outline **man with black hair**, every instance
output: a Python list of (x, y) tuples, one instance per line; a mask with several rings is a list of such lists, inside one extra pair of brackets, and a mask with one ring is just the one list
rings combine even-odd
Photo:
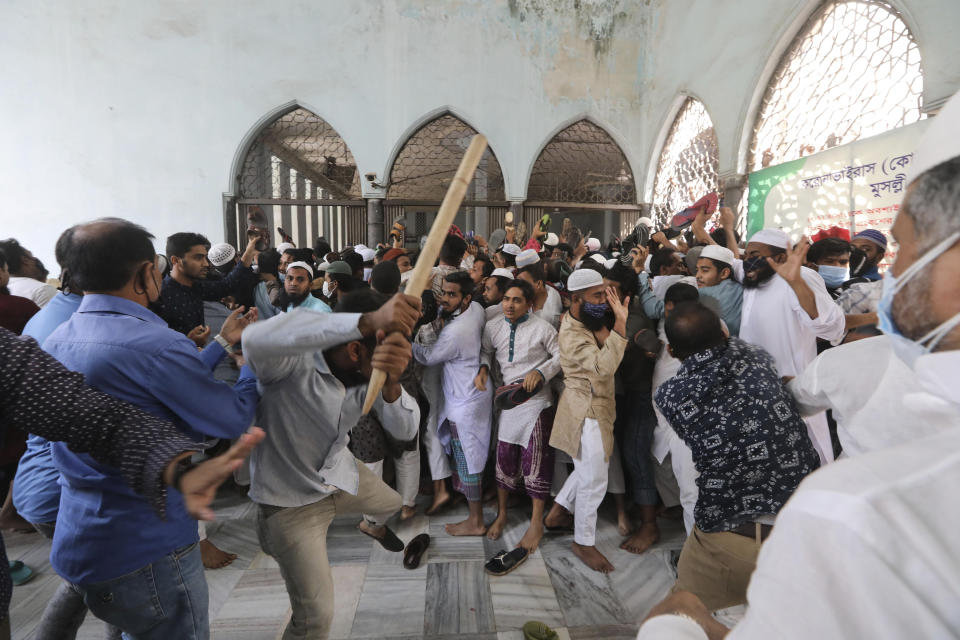
[(11, 294), (8, 285), (11, 278), (8, 268), (8, 264), (4, 254), (0, 252), (0, 326), (19, 335), (27, 323), (40, 309), (33, 301), (27, 298)]
[(747, 585), (763, 540), (769, 535), (775, 517), (802, 480), (819, 466), (819, 459), (806, 432), (806, 426), (790, 394), (783, 385), (773, 359), (762, 348), (726, 336), (718, 316), (699, 302), (683, 302), (674, 308), (664, 323), (671, 354), (682, 362), (678, 373), (657, 389), (656, 403), (674, 430), (690, 448), (699, 476), (694, 529), (681, 550), (675, 589), (689, 591), (698, 596), (710, 611), (745, 603)]
[(448, 234), (444, 241), (440, 251), (438, 265), (433, 268), (431, 278), (431, 288), (438, 300), (442, 297), (443, 284), (446, 275), (462, 270), (461, 263), (467, 248), (465, 239), (453, 234)]
[(606, 286), (600, 273), (589, 269), (578, 269), (568, 279), (568, 288), (573, 295), (570, 309), (563, 317), (558, 337), (565, 386), (558, 404), (550, 445), (570, 455), (574, 463), (574, 471), (567, 479), (544, 523), (548, 527), (574, 526), (573, 552), (590, 568), (603, 573), (610, 573), (615, 568), (595, 546), (597, 511), (607, 489), (609, 459), (613, 451), (613, 428), (615, 419), (614, 374), (621, 362), (627, 341), (626, 332), (627, 309), (612, 289)]
[(660, 248), (652, 254), (650, 265), (650, 272), (654, 278), (662, 276), (680, 276), (687, 275), (686, 265), (681, 254), (672, 248)]
[(733, 278), (734, 253), (727, 248), (720, 245), (715, 244), (703, 247), (696, 263), (696, 277), (699, 294), (715, 300), (720, 310), (721, 318), (726, 324), (732, 336), (738, 336), (741, 322), (743, 290), (742, 285)]
[[(173, 421), (183, 432), (198, 441), (208, 437), (239, 438), (251, 424), (258, 399), (256, 378), (244, 367), (234, 388), (214, 380), (211, 371), (239, 339), (243, 328), (257, 318), (255, 311), (242, 318), (238, 311), (230, 315), (218, 336), (201, 354), (186, 337), (172, 330), (147, 307), (158, 300), (162, 291), (151, 234), (129, 221), (107, 218), (76, 227), (67, 252), (66, 269), (84, 296), (76, 313), (50, 334), (43, 347), (64, 365), (85, 375), (87, 383), (160, 417)], [(166, 520), (133, 497), (116, 467), (106, 466), (59, 443), (52, 445), (52, 457), (62, 476), (62, 493), (51, 557), (51, 566), (83, 595), (97, 616), (133, 635), (164, 633), (166, 637), (203, 638), (208, 634), (207, 595), (196, 525), (187, 515), (179, 492), (168, 495)], [(156, 608), (132, 608), (125, 603), (158, 599), (164, 602)], [(145, 570), (155, 577), (151, 584), (141, 580)]]
[(543, 521), (545, 503), (550, 496), (554, 462), (554, 451), (548, 444), (553, 421), (553, 398), (549, 382), (560, 373), (559, 351), (556, 328), (530, 311), (535, 297), (533, 286), (524, 279), (516, 279), (510, 284), (501, 302), (503, 317), (487, 321), (483, 331), (480, 367), (474, 382), (478, 390), (485, 391), (490, 383), (490, 370), (495, 358), (506, 386), (496, 390), (498, 404), (504, 405), (500, 415), (496, 459), (498, 514), (488, 529), (487, 538), (497, 541), (507, 524), (507, 507), (509, 494), (523, 489), (532, 500), (533, 508), (530, 525), (518, 545), (530, 552), (536, 549), (544, 532)]
[(469, 272), (476, 286), (481, 286), (486, 278), (490, 277), (495, 267), (489, 256), (485, 254), (478, 254), (475, 258), (472, 266)]
[(419, 315), (420, 300), (399, 294), (375, 310), (355, 314), (351, 297), (360, 302), (380, 295), (366, 289), (343, 297), (335, 313), (325, 315), (322, 322), (309, 313), (286, 313), (248, 327), (243, 334), (243, 352), (264, 390), (256, 419), (271, 436), (251, 459), (250, 498), (258, 504), (258, 539), (263, 550), (278, 561), (293, 611), (284, 638), (327, 638), (333, 618), (335, 589), (327, 555), (326, 533), (333, 519), (341, 513), (367, 513), (358, 529), (391, 551), (401, 551), (404, 545), (384, 524), (401, 506), (401, 497), (351, 454), (347, 446), (349, 430), (358, 422), (370, 375), (375, 368), (387, 373), (387, 380), (374, 406), (385, 428), (401, 443), (416, 438), (419, 421), (419, 406), (400, 386), (399, 379), (410, 359), (409, 335)]
[(56, 294), (56, 289), (46, 283), (47, 271), (39, 260), (16, 240), (11, 238), (0, 242), (0, 252), (5, 256), (9, 278), (7, 285), (11, 295), (27, 298), (39, 307), (45, 306)]
[(517, 274), (517, 279), (524, 280), (533, 286), (535, 294), (531, 304), (530, 312), (544, 320), (554, 328), (559, 329), (561, 319), (564, 312), (564, 308), (561, 296), (554, 288), (547, 283), (543, 262), (538, 259), (538, 261), (520, 268)]
[[(437, 321), (421, 328), (421, 334), (435, 332), (437, 338), (428, 340), (429, 345), (413, 344), (413, 358), (427, 366), (441, 366), (442, 402), (434, 425), (428, 424), (427, 429), (434, 429), (445, 452), (453, 457), (453, 488), (468, 498), (469, 518), (459, 523), (445, 525), (449, 535), (483, 535), (486, 531), (482, 510), (481, 478), (488, 456), (491, 431), (491, 393), (477, 388), (474, 383), (480, 363), (480, 350), (486, 318), (481, 304), (473, 302), (474, 283), (467, 272), (458, 271), (446, 274), (442, 283), (442, 293), (438, 300), (440, 311)], [(434, 506), (445, 503), (446, 481), (435, 479)], [(428, 455), (435, 457), (437, 452), (428, 450)]]
[(309, 263), (297, 261), (287, 266), (287, 274), (284, 280), (280, 301), (287, 312), (297, 309), (303, 309), (323, 313), (328, 313), (332, 310), (327, 304), (312, 295), (311, 291), (314, 273), (313, 268)]
[(493, 271), (490, 276), (485, 279), (482, 286), (482, 295), (479, 301), (485, 307), (487, 321), (503, 313), (500, 304), (507, 287), (514, 279), (513, 273), (509, 270), (504, 268), (498, 268)]
[(833, 299), (837, 299), (841, 293), (841, 288), (849, 279), (849, 264), (851, 252), (851, 247), (850, 243), (840, 238), (828, 237), (817, 241), (810, 245), (807, 255), (807, 266), (813, 270), (817, 271), (823, 279), (827, 289)]
[(260, 281), (254, 289), (254, 296), (255, 304), (261, 319), (268, 319), (280, 313), (280, 297), (282, 286), (279, 279), (278, 268), (280, 254), (276, 249), (270, 248), (259, 253), (256, 262), (256, 272), (259, 276)]
[(371, 274), (370, 283), (372, 289), (380, 293), (387, 295), (391, 295), (396, 294), (399, 290), (401, 278), (401, 274), (395, 261), (383, 261), (373, 267)]
[(166, 253), (172, 265), (170, 274), (163, 280), (161, 296), (157, 307), (159, 316), (174, 330), (184, 334), (202, 348), (209, 339), (209, 329), (205, 327), (203, 302), (207, 300), (218, 301), (225, 297), (244, 290), (242, 297), (249, 297), (248, 289), (252, 290), (256, 283), (256, 276), (250, 267), (256, 254), (256, 247), (259, 237), (251, 236), (238, 264), (224, 278), (217, 280), (207, 280), (207, 273), (210, 268), (208, 253), (211, 244), (203, 235), (181, 231), (168, 237), (166, 245)]

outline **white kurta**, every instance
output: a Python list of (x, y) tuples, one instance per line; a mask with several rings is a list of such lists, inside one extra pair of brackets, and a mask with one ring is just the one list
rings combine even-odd
[(562, 299), (559, 293), (552, 286), (546, 285), (547, 297), (542, 308), (538, 311), (536, 311), (531, 314), (544, 320), (558, 332), (560, 323), (564, 311)]
[[(956, 426), (958, 410), (945, 401), (938, 401), (921, 390), (917, 374), (892, 351), (888, 336), (860, 340), (828, 350), (818, 356), (802, 373), (789, 383), (788, 388), (794, 397), (802, 414), (809, 415), (831, 409), (838, 426), (838, 434), (845, 456), (854, 456), (908, 442)], [(918, 362), (924, 363), (935, 358), (926, 356)]]
[[(416, 344), (412, 345), (413, 357), (419, 362), (428, 366), (442, 364), (442, 385), (444, 401), (438, 417), (438, 424), (442, 427), (445, 419), (455, 423), (467, 461), (470, 474), (482, 472), (487, 458), (491, 429), (492, 394), (490, 386), (485, 392), (477, 390), (473, 383), (479, 368), (482, 333), (485, 322), (484, 309), (475, 301), (462, 313), (447, 324), (440, 333), (436, 343), (432, 347)], [(450, 432), (442, 428), (438, 431), (440, 439), (449, 452)]]
[[(771, 355), (781, 376), (797, 376), (817, 357), (817, 337), (838, 345), (845, 335), (845, 318), (842, 310), (835, 303), (828, 292), (821, 276), (813, 270), (801, 267), (802, 278), (814, 293), (818, 317), (812, 320), (801, 306), (795, 292), (785, 280), (777, 274), (758, 288), (744, 288), (740, 338), (745, 341), (762, 347)], [(833, 451), (825, 412), (806, 418), (809, 435), (824, 464), (833, 460)], [(735, 276), (743, 281), (743, 263), (738, 259), (734, 264)]]
[(498, 363), (504, 383), (509, 384), (522, 379), (531, 371), (538, 370), (543, 374), (545, 382), (541, 391), (519, 406), (500, 413), (498, 440), (527, 447), (540, 413), (552, 405), (552, 393), (549, 383), (560, 371), (557, 331), (544, 320), (532, 314), (524, 321), (513, 326), (505, 317), (498, 317), (486, 323), (483, 333), (481, 352), (481, 363), (491, 367), (495, 358)]

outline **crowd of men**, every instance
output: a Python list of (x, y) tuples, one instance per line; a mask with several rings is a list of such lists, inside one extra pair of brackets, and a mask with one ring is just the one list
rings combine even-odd
[[(806, 627), (809, 599), (824, 604), (816, 613), (856, 638), (882, 608), (857, 609), (846, 619), (828, 599), (848, 577), (822, 578), (849, 570), (883, 591), (880, 603), (899, 598), (914, 606), (912, 623), (932, 633), (957, 627), (955, 555), (931, 586), (918, 585), (944, 548), (912, 549), (915, 557), (883, 544), (893, 535), (936, 547), (939, 537), (914, 533), (897, 515), (957, 524), (957, 511), (929, 476), (956, 478), (957, 352), (960, 342), (956, 269), (960, 221), (960, 156), (923, 152), (893, 231), (901, 247), (893, 271), (879, 273), (891, 240), (880, 230), (830, 230), (812, 243), (769, 228), (740, 239), (733, 212), (709, 195), (659, 231), (645, 218), (630, 235), (603, 244), (565, 222), (557, 233), (546, 215), (527, 238), (509, 221), (488, 240), (452, 226), (430, 271), (430, 284), (419, 298), (404, 293), (419, 256), (400, 221), (387, 243), (333, 248), (321, 237), (312, 248), (273, 243), (262, 212), (252, 211), (245, 247), (211, 243), (196, 232), (173, 233), (160, 256), (147, 229), (112, 217), (70, 227), (56, 240), (60, 290), (46, 283), (47, 269), (15, 239), (0, 242), (4, 458), (11, 481), (0, 519), (3, 528), (33, 530), (52, 539), (51, 564), (64, 582), (45, 609), (36, 638), (74, 638), (88, 610), (107, 623), (106, 636), (204, 638), (209, 634), (205, 569), (226, 566), (235, 556), (206, 541), (202, 521), (216, 485), (231, 471), (256, 505), (258, 543), (279, 564), (293, 611), (284, 638), (326, 638), (333, 616), (335, 586), (327, 557), (327, 529), (338, 513), (362, 514), (357, 529), (415, 568), (426, 543), (400, 540), (387, 524), (416, 514), (418, 494), (429, 495), (428, 516), (466, 501), (467, 519), (446, 525), (446, 535), (502, 538), (511, 508), (531, 515), (519, 544), (488, 559), (486, 571), (499, 577), (519, 566), (547, 535), (571, 536), (571, 550), (589, 568), (606, 574), (617, 569), (596, 545), (607, 493), (624, 551), (642, 554), (659, 540), (658, 517), (681, 517), (687, 531), (673, 592), (640, 633), (721, 637), (726, 631), (708, 613), (752, 600), (738, 634), (792, 636)], [(373, 368), (387, 373), (387, 382), (368, 416), (360, 411)], [(921, 491), (910, 504), (904, 477), (945, 498), (938, 503)], [(908, 442), (918, 449), (887, 459), (869, 456)], [(937, 465), (917, 467), (914, 461), (933, 451), (951, 455)], [(842, 523), (845, 502), (859, 499), (856, 523)], [(28, 579), (29, 566), (9, 563), (14, 582)], [(487, 521), (483, 503), (496, 502), (497, 516)], [(53, 410), (64, 414), (37, 426)]]

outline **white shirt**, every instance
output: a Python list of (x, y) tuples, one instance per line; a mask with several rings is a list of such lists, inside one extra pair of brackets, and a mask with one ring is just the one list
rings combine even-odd
[(50, 285), (31, 278), (24, 277), (10, 276), (8, 286), (11, 295), (23, 297), (31, 300), (39, 307), (43, 307), (57, 294), (57, 290)]
[[(944, 400), (935, 398), (921, 389), (917, 375), (892, 350), (887, 335), (860, 340), (827, 350), (819, 356), (798, 376), (787, 385), (802, 414), (812, 415), (831, 408), (838, 427), (838, 434), (845, 456), (853, 456), (901, 444), (936, 433), (954, 425), (958, 411)], [(926, 363), (941, 354), (920, 358), (917, 363)]]
[[(417, 361), (427, 366), (442, 365), (442, 385), (444, 400), (437, 419), (439, 427), (446, 420), (454, 422), (467, 460), (469, 474), (482, 472), (486, 461), (491, 429), (492, 391), (490, 386), (484, 393), (475, 387), (474, 380), (479, 370), (481, 341), (485, 318), (484, 310), (478, 303), (472, 302), (467, 309), (446, 324), (432, 348), (417, 343), (412, 345), (412, 354)], [(442, 431), (438, 434), (446, 447), (448, 434)]]
[(531, 314), (544, 320), (556, 330), (559, 330), (560, 323), (564, 310), (561, 296), (554, 288), (548, 285), (544, 285), (547, 292), (547, 296), (543, 306), (539, 311), (535, 311)]
[(498, 440), (527, 447), (540, 413), (552, 405), (552, 393), (549, 383), (560, 371), (558, 339), (558, 331), (544, 320), (532, 314), (527, 319), (518, 324), (514, 331), (510, 322), (502, 316), (487, 322), (483, 334), (481, 352), (481, 363), (491, 366), (494, 356), (499, 364), (503, 380), (507, 385), (524, 378), (530, 371), (538, 370), (543, 375), (545, 382), (541, 390), (524, 403), (500, 414)]

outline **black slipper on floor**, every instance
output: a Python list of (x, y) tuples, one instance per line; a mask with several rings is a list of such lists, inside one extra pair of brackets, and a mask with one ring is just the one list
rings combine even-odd
[(403, 563), (404, 567), (412, 570), (417, 568), (420, 564), (423, 555), (429, 546), (430, 542), (430, 536), (424, 533), (419, 535), (412, 539), (405, 549)]
[(502, 551), (498, 553), (489, 561), (484, 566), (485, 570), (490, 574), (496, 576), (502, 576), (506, 575), (523, 563), (529, 555), (528, 551), (522, 547), (518, 547), (509, 552)]
[(374, 539), (385, 549), (392, 552), (400, 552), (404, 550), (404, 544), (395, 534), (390, 528), (385, 526), (385, 532), (383, 536), (379, 538), (363, 530), (358, 527), (358, 530), (365, 535)]

